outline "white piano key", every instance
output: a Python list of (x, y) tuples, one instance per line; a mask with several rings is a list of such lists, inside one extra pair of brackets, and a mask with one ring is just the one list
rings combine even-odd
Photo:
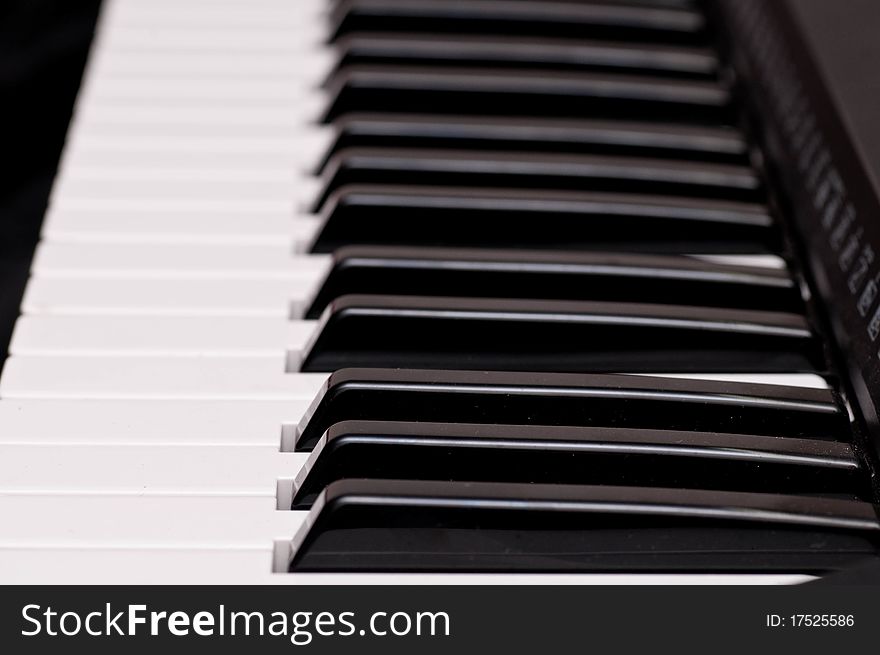
[(148, 446), (18, 445), (0, 445), (0, 494), (23, 494), (166, 495), (170, 494), (259, 496), (276, 498), (277, 480), (293, 478), (306, 461), (308, 454), (279, 452), (277, 446)]
[(66, 548), (28, 546), (0, 547), (0, 578), (7, 584), (199, 584), (273, 584), (294, 583), (293, 576), (272, 573), (273, 554), (271, 548), (235, 549), (202, 548), (96, 547), (87, 545)]
[(292, 31), (284, 27), (271, 26), (266, 28), (238, 29), (234, 26), (200, 30), (174, 26), (127, 26), (102, 32), (100, 45), (103, 51), (110, 52), (136, 50), (171, 51), (183, 53), (216, 50), (222, 52), (269, 52), (285, 55), (292, 55), (317, 50), (324, 46), (327, 32), (321, 25), (316, 25), (308, 21), (302, 21), (297, 29)]
[(196, 446), (200, 448), (211, 446), (268, 448), (279, 452), (283, 430), (293, 430), (306, 411), (312, 399), (268, 400), (177, 400), (47, 399), (37, 400), (3, 398), (0, 402), (0, 445), (66, 446), (83, 445), (110, 446)]
[(0, 381), (0, 398), (109, 399), (246, 400), (311, 400), (328, 376), (318, 373), (285, 373), (286, 362), (282, 352), (278, 359), (265, 357), (254, 358), (208, 357), (202, 358), (160, 357), (10, 357), (6, 362)]
[(815, 580), (814, 576), (803, 574), (442, 574), (302, 574), (273, 573), (273, 548), (237, 549), (203, 548), (120, 548), (83, 546), (76, 548), (0, 547), (0, 578), (7, 584), (167, 584), (375, 585), (380, 584), (405, 585), (623, 585), (793, 585)]
[(329, 74), (338, 57), (330, 47), (292, 56), (282, 57), (272, 54), (256, 52), (231, 54), (223, 52), (199, 52), (187, 54), (147, 51), (118, 51), (111, 53), (101, 52), (91, 59), (89, 64), (93, 78), (114, 79), (119, 76), (139, 76), (160, 75), (171, 78), (184, 76), (225, 77), (233, 78), (244, 75), (259, 77), (275, 77), (319, 82)]
[[(326, 8), (328, 0), (297, 0), (297, 5), (291, 5), (290, 0), (186, 0), (185, 6), (202, 11), (216, 11), (220, 12), (239, 9), (243, 6), (259, 11), (265, 9), (280, 9), (297, 7), (301, 4), (305, 7), (317, 6)], [(127, 0), (107, 0), (114, 6), (130, 6), (135, 9), (166, 11), (177, 8), (181, 6), (180, 0)]]
[(0, 547), (45, 547), (98, 545), (117, 547), (169, 547), (180, 546), (210, 548), (264, 548), (277, 539), (290, 539), (303, 522), (306, 512), (277, 510), (274, 494), (263, 496), (189, 496), (185, 495), (145, 496), (135, 494), (114, 496), (82, 494), (53, 495), (19, 494), (0, 494), (0, 522), (5, 526), (0, 535)]
[(322, 96), (315, 94), (301, 98), (295, 102), (283, 102), (242, 96), (234, 102), (199, 99), (184, 100), (168, 97), (128, 99), (89, 99), (78, 104), (74, 111), (74, 129), (80, 112), (88, 117), (95, 114), (91, 112), (118, 112), (131, 114), (126, 122), (139, 123), (147, 121), (174, 124), (198, 124), (238, 122), (248, 124), (260, 123), (262, 116), (267, 123), (283, 125), (320, 122), (327, 108), (327, 102)]
[(273, 552), (271, 548), (235, 549), (201, 548), (98, 547), (87, 545), (76, 547), (40, 547), (30, 544), (26, 546), (0, 547), (0, 579), (7, 584), (187, 584), (269, 584), (293, 583), (292, 576), (272, 573)]
[(306, 83), (293, 80), (244, 76), (234, 80), (202, 77), (185, 78), (145, 77), (124, 77), (117, 78), (92, 77), (82, 90), (84, 101), (91, 102), (131, 100), (138, 101), (142, 100), (150, 102), (165, 99), (178, 103), (183, 103), (191, 100), (196, 102), (211, 101), (251, 104), (257, 102), (290, 105), (302, 102), (313, 102), (317, 99), (326, 98), (327, 94), (318, 86), (319, 80), (310, 80)]
[[(216, 14), (203, 25), (193, 24), (198, 19), (194, 14), (181, 11), (180, 20), (171, 25), (163, 23), (162, 16), (107, 16), (107, 25), (102, 25), (101, 54), (109, 56), (134, 52), (175, 52), (184, 57), (211, 52), (271, 53), (278, 57), (314, 52), (328, 47), (328, 39), (331, 34), (328, 21), (322, 15), (293, 17), (289, 15), (277, 14), (278, 24), (272, 24), (274, 16), (268, 12), (244, 11), (237, 15)], [(250, 18), (238, 23), (238, 15)], [(224, 40), (229, 44), (224, 50)], [(286, 32), (288, 42), (283, 38)]]
[[(139, 48), (127, 49), (122, 45), (102, 52), (92, 60), (89, 72), (82, 85), (83, 101), (93, 101), (95, 92), (102, 94), (116, 82), (126, 80), (144, 80), (147, 87), (155, 88), (159, 94), (169, 95), (162, 87), (166, 82), (173, 85), (187, 80), (210, 86), (217, 83), (225, 83), (234, 86), (243, 80), (273, 85), (286, 81), (291, 88), (282, 98), (292, 97), (293, 93), (320, 93), (339, 64), (339, 57), (336, 51), (328, 47), (309, 47), (286, 52), (282, 55), (259, 49), (246, 49), (227, 51), (219, 49), (188, 50), (175, 48)], [(259, 86), (255, 88), (256, 96), (264, 96), (263, 89), (268, 87)], [(271, 95), (277, 95), (279, 91), (272, 91)]]
[(204, 3), (194, 6), (189, 2), (179, 3), (175, 7), (163, 6), (154, 6), (150, 3), (112, 3), (104, 15), (104, 28), (118, 30), (134, 27), (143, 27), (147, 25), (185, 27), (196, 30), (237, 27), (244, 29), (282, 28), (289, 29), (293, 33), (304, 28), (307, 21), (317, 21), (325, 17), (329, 8), (329, 2), (307, 2), (297, 0), (286, 5), (262, 6), (252, 4), (216, 7)]
[[(221, 37), (212, 38), (212, 32), (230, 33), (239, 28), (247, 38), (241, 36), (232, 42), (233, 47), (251, 50), (260, 50), (257, 35), (264, 32), (267, 36), (267, 48), (278, 55), (289, 52), (296, 46), (285, 44), (282, 37), (283, 33), (300, 41), (299, 46), (309, 45), (315, 48), (325, 46), (332, 23), (328, 18), (326, 7), (299, 10), (298, 3), (286, 8), (240, 8), (224, 11), (200, 11), (181, 3), (179, 12), (167, 9), (163, 11), (152, 8), (143, 11), (117, 10), (103, 12), (101, 24), (101, 44), (103, 52), (113, 52), (150, 49), (154, 50), (177, 49), (184, 53), (209, 51), (218, 48), (222, 41)], [(171, 33), (159, 35), (144, 35), (151, 29)], [(183, 37), (187, 33), (194, 38), (188, 44)]]
[[(100, 15), (94, 51), (101, 54), (135, 50), (177, 50), (184, 54), (221, 49), (225, 37), (228, 44), (227, 50), (268, 51), (279, 56), (293, 52), (326, 47), (329, 24), (326, 11), (304, 9), (298, 20), (279, 12), (257, 8), (250, 10), (204, 12), (206, 17), (201, 25), (196, 20), (194, 6), (187, 12), (185, 3), (179, 3), (180, 19), (169, 20), (174, 10), (161, 11), (157, 8), (142, 8), (141, 12), (128, 8), (117, 9), (114, 5), (107, 5)], [(249, 18), (242, 18), (240, 25), (234, 21), (238, 14), (249, 14)], [(264, 46), (260, 48), (259, 35), (264, 35)], [(277, 24), (271, 24), (271, 18), (277, 18)], [(290, 42), (284, 43), (285, 33)]]
[[(168, 198), (158, 196), (139, 198), (136, 203), (128, 203), (138, 209), (159, 212), (183, 212), (187, 211), (198, 212), (224, 211), (287, 212), (292, 214), (298, 212), (298, 202), (283, 198), (212, 198), (208, 197), (194, 198)], [(61, 195), (52, 195), (52, 207), (72, 210), (93, 211), (116, 211), (126, 207), (122, 207), (119, 198), (88, 197), (68, 197)]]
[(124, 43), (115, 48), (98, 48), (89, 59), (90, 78), (98, 78), (121, 74), (144, 75), (155, 75), (160, 74), (175, 77), (183, 75), (225, 75), (252, 74), (259, 77), (285, 77), (289, 79), (308, 79), (326, 71), (338, 60), (338, 49), (329, 42), (298, 52), (285, 54), (267, 51), (233, 52), (211, 49), (199, 51), (125, 47)]
[(293, 256), (290, 245), (237, 245), (110, 243), (60, 243), (43, 241), (37, 248), (32, 268), (33, 275), (57, 277), (94, 277), (98, 276), (206, 279), (270, 279), (301, 280), (308, 285), (325, 274), (331, 262), (330, 258), (307, 255)]
[(245, 247), (256, 246), (270, 246), (282, 248), (288, 256), (302, 244), (310, 243), (320, 225), (319, 220), (310, 216), (292, 215), (286, 212), (152, 212), (136, 210), (91, 212), (50, 208), (45, 217), (42, 232), (43, 239), (58, 243), (129, 243), (133, 245), (154, 244), (158, 245), (221, 244)]
[(32, 316), (27, 315), (19, 317), (9, 347), (10, 355), (41, 357), (204, 357), (278, 358), (303, 350), (316, 331), (318, 322), (283, 318), (244, 317), (156, 317)]
[(138, 207), (140, 199), (160, 196), (165, 200), (210, 198), (215, 199), (249, 200), (274, 199), (291, 202), (293, 206), (305, 207), (314, 201), (318, 184), (317, 180), (289, 170), (247, 170), (243, 166), (233, 170), (213, 169), (170, 169), (146, 167), (120, 168), (103, 167), (93, 169), (69, 168), (56, 179), (50, 202), (81, 198), (97, 198), (103, 201), (115, 201), (119, 207)]
[(130, 171), (163, 171), (168, 176), (176, 168), (187, 170), (197, 169), (209, 173), (214, 171), (251, 172), (265, 172), (270, 176), (284, 174), (292, 178), (295, 174), (312, 173), (320, 162), (318, 157), (302, 160), (280, 152), (254, 152), (245, 148), (240, 151), (226, 151), (214, 152), (194, 150), (159, 150), (147, 152), (87, 148), (76, 150), (65, 156), (59, 170), (61, 176), (67, 178), (69, 173), (89, 169), (112, 169)]
[(145, 2), (138, 0), (131, 1), (110, 2), (102, 13), (103, 27), (110, 29), (130, 24), (135, 26), (149, 24), (185, 26), (197, 29), (210, 28), (216, 25), (230, 26), (239, 25), (246, 27), (281, 26), (296, 29), (295, 25), (305, 20), (315, 21), (327, 16), (331, 6), (328, 0), (299, 0), (295, 3), (240, 2), (228, 3), (222, 1), (214, 3), (188, 1), (183, 3)]
[[(326, 152), (336, 135), (333, 126), (307, 122), (285, 114), (284, 119), (272, 122), (255, 120), (236, 120), (232, 117), (206, 115), (206, 120), (175, 123), (151, 119), (146, 115), (140, 120), (129, 115), (122, 116), (116, 109), (104, 107), (86, 111), (76, 117), (76, 136), (64, 150), (83, 157), (96, 153), (114, 153), (120, 157), (130, 151), (132, 155), (145, 156), (171, 153), (196, 155), (208, 152), (214, 155), (233, 154), (243, 156), (275, 158), (299, 166), (305, 165)], [(287, 150), (278, 144), (295, 144), (294, 148)], [(84, 145), (75, 149), (76, 144)]]
[[(272, 137), (261, 135), (257, 140), (244, 135), (237, 143), (231, 139), (226, 140), (230, 147), (224, 149), (218, 148), (187, 147), (185, 141), (182, 147), (172, 146), (165, 148), (139, 148), (135, 146), (124, 148), (86, 145), (66, 151), (59, 167), (60, 175), (66, 175), (84, 169), (159, 170), (168, 171), (178, 168), (210, 172), (218, 170), (265, 172), (269, 174), (306, 175), (313, 174), (330, 148), (325, 143), (313, 150), (303, 141), (296, 156), (275, 147)], [(169, 137), (168, 131), (164, 125), (155, 130), (123, 125), (115, 136), (122, 142), (141, 140), (147, 135), (160, 141)], [(258, 146), (262, 143), (272, 144), (272, 148), (254, 148), (255, 142)], [(188, 131), (189, 126), (179, 126), (179, 132)], [(279, 133), (276, 138), (283, 141), (288, 137)], [(104, 130), (99, 136), (106, 137), (109, 130)], [(218, 132), (214, 126), (207, 126), (212, 130)], [(222, 132), (229, 132), (224, 126)]]
[(177, 103), (173, 105), (158, 103), (140, 103), (103, 102), (99, 103), (81, 103), (77, 105), (74, 116), (74, 121), (92, 122), (110, 122), (121, 124), (192, 125), (218, 125), (222, 126), (237, 125), (276, 125), (283, 128), (292, 125), (300, 125), (305, 120), (315, 119), (323, 107), (323, 103), (299, 103), (292, 107), (266, 104), (247, 106), (236, 106), (225, 104), (217, 104), (210, 106)]
[(176, 279), (149, 279), (104, 277), (100, 278), (67, 278), (35, 276), (31, 278), (26, 288), (21, 308), (24, 314), (48, 315), (157, 316), (260, 316), (286, 318), (298, 315), (321, 281), (316, 275), (314, 283), (303, 281), (295, 285), (287, 280), (266, 279), (226, 280)]
[(234, 134), (201, 136), (191, 133), (187, 135), (176, 133), (167, 134), (155, 133), (125, 135), (111, 131), (103, 133), (78, 132), (77, 136), (70, 138), (64, 150), (76, 153), (80, 151), (98, 150), (110, 152), (129, 152), (135, 154), (145, 154), (183, 152), (198, 152), (216, 154), (230, 153), (280, 155), (296, 158), (295, 162), (306, 164), (323, 152), (327, 145), (327, 130), (320, 130), (308, 138), (302, 136), (309, 128), (300, 121), (296, 131), (289, 134), (279, 133), (268, 133), (261, 136), (238, 136)]

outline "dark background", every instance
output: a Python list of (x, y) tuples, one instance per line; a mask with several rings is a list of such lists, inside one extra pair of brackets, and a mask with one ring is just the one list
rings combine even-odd
[(0, 157), (2, 161), (0, 179), (0, 370), (5, 357), (10, 335), (18, 310), (45, 208), (94, 28), (100, 0), (1, 0), (0, 5)]

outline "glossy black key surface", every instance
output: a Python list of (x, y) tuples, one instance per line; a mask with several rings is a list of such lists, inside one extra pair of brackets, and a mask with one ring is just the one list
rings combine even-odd
[(319, 323), (315, 337), (303, 353), (301, 371), (328, 372), (347, 367), (379, 367), (572, 372), (723, 372), (778, 373), (823, 371), (824, 365), (822, 351), (803, 316), (792, 314), (688, 306), (498, 299), (362, 295), (348, 295), (333, 301)]
[(350, 420), (417, 421), (444, 423), (519, 424), (641, 428), (713, 432), (837, 440), (846, 440), (849, 434), (846, 418), (830, 390), (741, 383), (622, 375), (589, 375), (431, 370), (349, 369), (334, 372), (305, 414), (294, 435), (289, 435), (297, 450), (310, 450), (333, 424)]
[(323, 489), (332, 482), (346, 478), (644, 486), (837, 496), (870, 500), (870, 481), (849, 445), (837, 442), (715, 433), (603, 428), (352, 421), (331, 425), (295, 478), (292, 509), (307, 509)]
[(607, 301), (721, 307), (793, 312), (803, 312), (803, 303), (795, 283), (785, 270), (717, 264), (690, 257), (668, 257), (619, 253), (576, 253), (545, 251), (515, 251), (352, 246), (337, 250), (333, 257), (333, 266), (305, 313), (306, 318), (317, 319), (331, 301), (348, 294), (372, 294)]
[(574, 118), (596, 117), (692, 123), (731, 124), (734, 118), (730, 104), (730, 92), (720, 83), (593, 73), (553, 73), (515, 69), (491, 69), (419, 68), (363, 65), (346, 67), (334, 75), (328, 83), (329, 104), (323, 118), (327, 123), (349, 112), (379, 112)]
[(318, 212), (329, 195), (344, 185), (407, 185), (561, 190), (702, 197), (750, 202), (762, 200), (761, 181), (750, 167), (671, 160), (586, 155), (375, 148), (352, 148), (337, 152), (329, 161), (324, 170), (321, 193), (314, 208)]
[(662, 123), (521, 118), (449, 116), (425, 114), (363, 114), (351, 113), (333, 123), (337, 134), (329, 155), (347, 147), (375, 147), (490, 150), (499, 151), (624, 155), (651, 157), (666, 157), (690, 160), (735, 163), (747, 163), (748, 147), (741, 134), (732, 128), (675, 125)]
[(646, 41), (683, 42), (703, 42), (705, 19), (700, 12), (687, 8), (628, 6), (611, 3), (533, 2), (518, 0), (418, 0), (345, 0), (337, 4), (331, 16), (334, 38), (354, 32), (376, 31), (472, 34), (521, 35)]
[(405, 186), (356, 185), (342, 187), (328, 198), (321, 215), (324, 221), (309, 249), (315, 253), (329, 253), (345, 245), (402, 245), (411, 246), (581, 250), (668, 253), (767, 253), (779, 250), (779, 234), (767, 209), (757, 204), (701, 199), (536, 190)]
[(875, 507), (868, 502), (787, 495), (638, 487), (407, 481), (347, 480), (333, 483), (321, 493), (291, 545), (290, 571), (516, 571), (520, 572), (627, 571), (757, 571), (819, 572), (832, 570), (876, 553), (880, 528)]
[(623, 44), (612, 42), (560, 39), (513, 38), (460, 35), (357, 33), (337, 40), (334, 44), (338, 52), (338, 67), (367, 64), (418, 66), (436, 66), (469, 68), (504, 67), (558, 71), (572, 70), (577, 71), (619, 72), (689, 78), (712, 78), (717, 74), (719, 66), (717, 55), (709, 49), (675, 47), (647, 44)]

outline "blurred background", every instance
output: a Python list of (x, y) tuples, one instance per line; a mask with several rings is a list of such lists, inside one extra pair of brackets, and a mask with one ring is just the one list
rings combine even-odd
[(57, 165), (82, 71), (86, 59), (100, 4), (100, 0), (3, 0), (0, 4), (0, 147), (3, 173), (0, 177), (0, 368), (5, 357), (11, 330), (20, 302), (40, 224)]

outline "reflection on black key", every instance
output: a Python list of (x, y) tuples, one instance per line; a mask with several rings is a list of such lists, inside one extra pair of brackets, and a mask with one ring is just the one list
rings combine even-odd
[(437, 66), (470, 68), (505, 67), (559, 71), (582, 71), (619, 72), (693, 78), (711, 78), (716, 75), (719, 65), (717, 57), (710, 49), (690, 48), (566, 39), (513, 38), (464, 35), (439, 36), (432, 34), (357, 33), (337, 40), (335, 45), (339, 53), (338, 67), (367, 64), (417, 66)]
[(693, 9), (633, 7), (611, 3), (531, 2), (525, 1), (461, 0), (345, 0), (338, 4), (332, 16), (335, 38), (354, 32), (379, 31), (472, 34), (522, 35), (559, 37), (625, 39), (643, 41), (689, 42), (704, 40), (704, 16)]
[(331, 158), (324, 170), (323, 189), (314, 210), (318, 211), (329, 195), (342, 186), (356, 184), (445, 186), (450, 187), (523, 188), (637, 194), (663, 194), (745, 201), (761, 200), (760, 181), (749, 167), (672, 160), (580, 155), (374, 148), (341, 150)]
[(320, 372), (349, 367), (378, 367), (575, 372), (800, 372), (823, 371), (822, 352), (803, 316), (789, 314), (700, 307), (606, 303), (397, 296), (350, 296), (335, 299), (323, 316), (316, 337), (303, 354), (302, 371)]
[(778, 234), (765, 207), (759, 205), (698, 199), (559, 191), (373, 185), (369, 186), (346, 186), (331, 195), (322, 212), (324, 220), (310, 251), (326, 254), (346, 245), (413, 245), (439, 247), (470, 247), (620, 251), (667, 253), (767, 253), (779, 249)]
[(296, 450), (311, 450), (325, 431), (338, 422), (350, 420), (414, 421), (446, 423), (519, 424), (642, 428), (782, 436), (828, 440), (848, 439), (847, 421), (829, 390), (768, 385), (622, 375), (581, 375), (431, 370), (349, 369), (331, 373), (326, 385), (305, 414), (297, 430)]
[(875, 507), (867, 502), (786, 495), (633, 487), (403, 481), (347, 480), (331, 484), (319, 496), (305, 524), (293, 539), (289, 571), (496, 571), (790, 571), (813, 572), (838, 568), (875, 553), (880, 529)]
[(332, 268), (305, 314), (306, 318), (317, 319), (333, 299), (350, 294), (370, 294), (609, 301), (685, 305), (799, 312), (803, 309), (798, 289), (787, 271), (716, 264), (689, 257), (666, 257), (620, 253), (575, 253), (543, 251), (457, 250), (368, 246), (352, 246), (334, 252)]
[(747, 145), (741, 135), (733, 129), (655, 123), (519, 118), (391, 114), (348, 114), (334, 123), (338, 135), (330, 153), (349, 147), (440, 148), (526, 152), (626, 155), (737, 163), (747, 163)]
[(840, 496), (865, 500), (870, 499), (870, 484), (850, 446), (838, 442), (697, 432), (599, 428), (354, 421), (334, 424), (316, 446), (309, 459), (296, 476), (292, 509), (306, 509), (329, 483), (344, 479), (391, 479), (641, 486)]
[(674, 80), (636, 76), (580, 73), (550, 73), (527, 70), (492, 69), (425, 69), (385, 66), (353, 66), (343, 69), (332, 78), (327, 87), (331, 100), (323, 119), (329, 122), (349, 112), (384, 112), (578, 118), (597, 117), (658, 121), (731, 124), (734, 118), (731, 112), (729, 91), (718, 83)]

